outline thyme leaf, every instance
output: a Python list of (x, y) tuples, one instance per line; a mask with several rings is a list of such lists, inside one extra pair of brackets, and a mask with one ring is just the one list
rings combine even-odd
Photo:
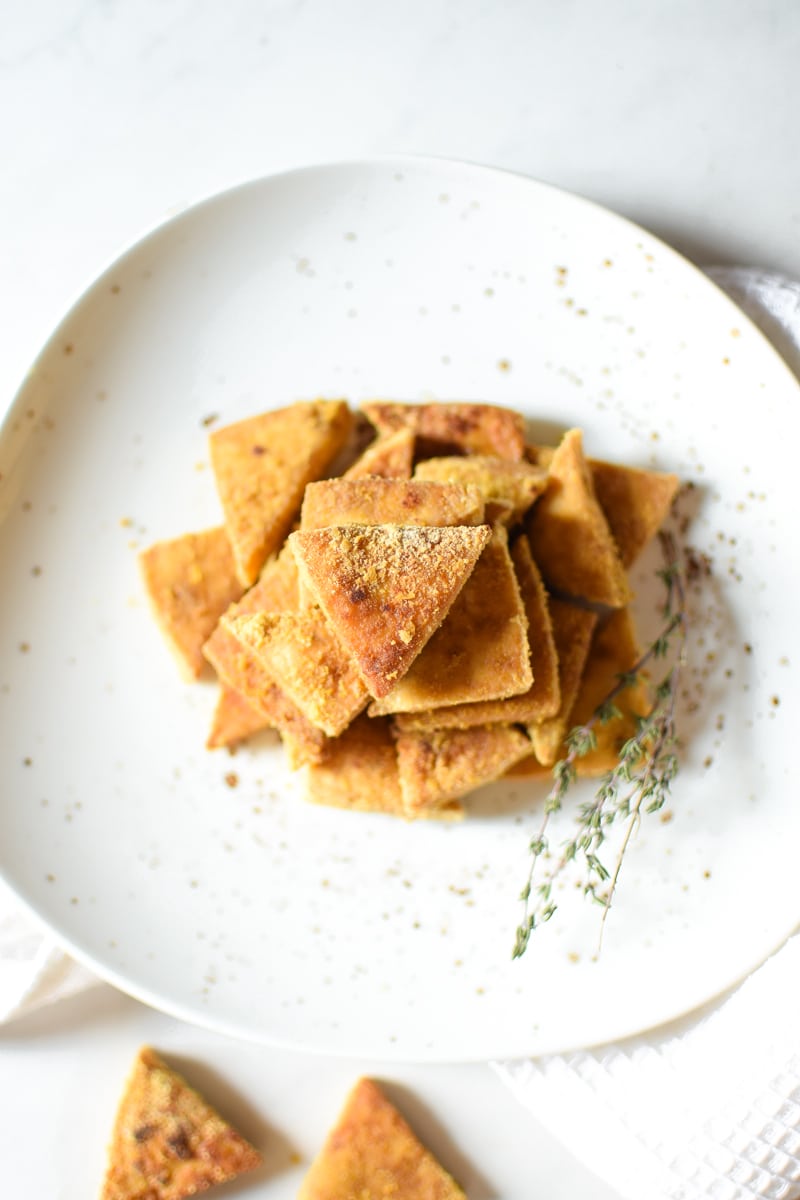
[[(675, 721), (681, 674), (686, 666), (688, 627), (686, 578), (676, 540), (672, 532), (662, 531), (658, 534), (665, 564), (657, 573), (665, 585), (664, 626), (631, 669), (619, 675), (616, 683), (586, 723), (571, 730), (565, 741), (565, 755), (553, 766), (553, 784), (545, 801), (541, 826), (529, 845), (529, 873), (521, 894), (523, 914), (515, 936), (512, 958), (522, 957), (537, 926), (551, 919), (558, 906), (553, 899), (553, 885), (569, 863), (580, 861), (584, 871), (583, 893), (602, 907), (600, 939), (615, 895), (626, 851), (643, 815), (662, 810), (679, 767)], [(655, 685), (653, 707), (647, 716), (638, 719), (636, 733), (622, 745), (615, 767), (602, 778), (593, 801), (579, 806), (576, 834), (561, 846), (558, 855), (553, 853), (547, 836), (551, 817), (560, 810), (567, 793), (577, 778), (576, 761), (596, 747), (596, 727), (620, 715), (614, 701), (638, 680), (646, 664), (660, 660), (669, 662), (663, 678)], [(616, 824), (625, 824), (622, 839), (613, 867), (607, 868), (599, 856), (609, 831)]]

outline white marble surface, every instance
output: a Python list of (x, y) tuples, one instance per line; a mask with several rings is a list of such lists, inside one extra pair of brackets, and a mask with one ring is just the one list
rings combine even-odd
[[(800, 277), (800, 156), (796, 154), (800, 91), (800, 7), (788, 0), (605, 0), (414, 0), (392, 5), (375, 0), (139, 0), (33, 0), (0, 10), (0, 415), (45, 337), (78, 293), (118, 251), (173, 211), (240, 180), (298, 164), (388, 152), (426, 153), (465, 158), (527, 172), (605, 203), (647, 226), (699, 261), (754, 263)], [(303, 1057), (246, 1047), (179, 1024), (103, 988), (0, 1030), (0, 1143), (5, 1195), (68, 1200), (96, 1193), (110, 1118), (122, 1078), (138, 1045), (147, 1039), (203, 1073), (211, 1094), (268, 1148), (266, 1171), (228, 1193), (287, 1200), (351, 1081), (365, 1069), (401, 1084), (417, 1127), (466, 1185), (471, 1200), (613, 1196), (518, 1109), (486, 1067), (396, 1067)]]

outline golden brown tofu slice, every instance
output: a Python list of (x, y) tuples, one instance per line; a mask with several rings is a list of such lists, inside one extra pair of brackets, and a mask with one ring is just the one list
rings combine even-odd
[(416, 817), (447, 802), (461, 797), (483, 785), (499, 778), (515, 763), (530, 754), (531, 744), (529, 738), (518, 728), (502, 725), (488, 725), (462, 729), (435, 730), (427, 733), (398, 732), (396, 740), (401, 791), (406, 815)]
[(542, 764), (550, 767), (560, 755), (564, 738), (570, 726), (570, 718), (589, 652), (592, 636), (597, 623), (596, 614), (555, 598), (550, 597), (549, 606), (559, 667), (559, 681), (561, 701), (558, 713), (554, 717), (533, 725), (529, 729), (535, 755)]
[(109, 1149), (109, 1163), (102, 1190), (102, 1200), (182, 1200), (258, 1167), (262, 1161), (260, 1153), (238, 1133), (193, 1089), (148, 1046), (139, 1051), (119, 1107)]
[[(597, 628), (592, 639), (573, 707), (567, 718), (560, 721), (561, 737), (553, 761), (568, 753), (564, 739), (569, 731), (588, 722), (617, 684), (619, 675), (628, 672), (637, 662), (640, 654), (632, 617), (627, 608), (615, 612)], [(620, 751), (625, 742), (636, 733), (639, 718), (648, 715), (651, 705), (648, 689), (643, 680), (638, 680), (615, 697), (614, 704), (619, 714), (606, 722), (596, 721), (593, 727), (596, 740), (596, 748), (574, 759), (578, 777), (596, 777), (614, 769), (618, 764)], [(545, 766), (532, 756), (515, 765), (507, 774), (534, 778), (552, 774), (549, 766)], [(554, 725), (553, 736), (558, 728)]]
[(205, 652), (223, 684), (240, 694), (263, 717), (265, 725), (271, 726), (282, 733), (287, 732), (293, 735), (298, 748), (297, 765), (304, 762), (317, 761), (324, 755), (328, 739), (324, 733), (313, 725), (266, 672), (254, 651), (241, 643), (227, 630), (223, 628), (224, 637), (215, 637), (206, 643)]
[(478, 488), (486, 503), (488, 513), (492, 505), (502, 514), (503, 520), (509, 525), (519, 522), (535, 500), (546, 489), (548, 477), (545, 470), (524, 461), (512, 461), (495, 456), (473, 455), (426, 459), (415, 468), (414, 479), (436, 480), (446, 483), (471, 484)]
[(171, 540), (158, 542), (140, 554), (139, 563), (144, 585), (156, 620), (186, 679), (191, 681), (198, 678), (205, 664), (202, 647), (227, 607), (240, 597), (243, 589), (237, 577), (231, 549), (224, 527), (217, 527), (202, 532), (187, 534)]
[(347, 526), (292, 533), (290, 538), (303, 582), (324, 611), (343, 647), (354, 659), (371, 694), (377, 698), (386, 694), (406, 671), (444, 619), (472, 571), (492, 532), (487, 526), (430, 527), (389, 525)]
[(436, 483), (368, 477), (356, 480), (332, 479), (309, 484), (306, 489), (301, 512), (301, 529), (307, 530), (354, 524), (363, 525), (387, 524), (440, 526), (477, 525), (483, 522), (484, 504), (477, 487), (437, 482)]
[[(309, 766), (307, 772), (307, 796), (313, 803), (355, 811), (382, 813), (402, 817), (406, 816), (400, 789), (396, 750), (389, 718), (372, 719), (363, 715), (358, 717), (341, 736), (331, 741), (323, 762)], [(432, 817), (443, 819), (459, 819), (464, 811), (456, 801), (430, 813)]]
[(396, 714), (395, 721), (398, 729), (406, 731), (423, 731), (441, 728), (468, 728), (475, 725), (502, 723), (529, 725), (555, 715), (560, 703), (557, 655), (545, 589), (531, 556), (527, 541), (523, 535), (515, 541), (511, 554), (528, 624), (528, 639), (533, 682), (527, 692), (501, 699), (431, 708), (426, 711)]
[(623, 565), (629, 568), (666, 519), (679, 487), (679, 479), (676, 475), (636, 468), (590, 459), (589, 463), (595, 494), (608, 522), (610, 529), (618, 548)]
[(271, 727), (261, 712), (256, 709), (240, 694), (223, 684), (220, 688), (219, 694), (206, 744), (208, 749), (215, 749), (233, 745), (262, 730)]
[(524, 456), (525, 460), (532, 464), (537, 466), (548, 472), (550, 464), (555, 453), (556, 447), (547, 445), (528, 443), (525, 445)]
[[(581, 726), (589, 720), (619, 681), (619, 676), (628, 672), (635, 666), (641, 654), (630, 609), (622, 609), (614, 613), (598, 627), (594, 635), (578, 693), (570, 718), (570, 727)], [(643, 680), (638, 680), (615, 697), (614, 704), (620, 715), (605, 723), (597, 721), (593, 727), (597, 743), (595, 749), (577, 759), (575, 765), (579, 776), (596, 776), (614, 769), (619, 760), (619, 753), (624, 743), (636, 733), (638, 718), (646, 716), (651, 707), (648, 690)]]
[[(203, 647), (204, 657), (213, 665), (219, 663), (227, 675), (229, 686), (224, 685), (212, 722), (212, 726), (206, 745), (210, 749), (230, 744), (251, 733), (274, 724), (275, 713), (282, 711), (285, 717), (292, 709), (277, 703), (277, 693), (262, 697), (262, 703), (254, 705), (242, 695), (237, 702), (233, 695), (226, 695), (226, 691), (237, 693), (235, 680), (246, 673), (244, 666), (237, 672), (236, 664), (241, 655), (241, 648), (228, 631), (218, 623)], [(265, 611), (274, 612), (297, 611), (299, 607), (299, 586), (297, 569), (293, 555), (288, 547), (284, 547), (279, 554), (265, 565), (257, 583), (245, 593), (238, 602), (229, 606), (223, 615), (230, 617)], [(257, 714), (261, 725), (250, 727)], [(248, 733), (239, 733), (239, 728), (246, 729)]]
[(300, 614), (276, 614), (262, 613), (221, 619), (224, 626), (241, 644), (250, 649), (264, 670), (312, 724), (332, 738), (337, 737), (366, 705), (369, 694), (353, 661), (344, 651), (327, 619), (319, 608)]
[(418, 456), (423, 458), (457, 453), (494, 455), (513, 460), (520, 460), (525, 452), (524, 421), (520, 414), (508, 409), (483, 403), (439, 402), (412, 404), (384, 401), (363, 403), (360, 407), (382, 436), (403, 428), (410, 428), (416, 436)]
[[(261, 612), (297, 612), (300, 606), (299, 581), (294, 555), (288, 547), (284, 547), (279, 555), (266, 564), (257, 583), (245, 593), (237, 603), (232, 604), (221, 614), (229, 618)], [(226, 642), (231, 652), (235, 650), (231, 642), (231, 635), (219, 622), (203, 648), (204, 655), (210, 662), (215, 657), (224, 657)]]
[(421, 1144), (400, 1114), (371, 1080), (362, 1078), (352, 1091), (338, 1120), (310, 1169), (300, 1189), (297, 1200), (466, 1200), (465, 1194), (427, 1149)]
[(503, 526), (495, 526), (492, 536), (446, 618), (405, 674), (390, 692), (371, 706), (370, 714), (424, 711), (436, 707), (503, 698), (527, 691), (532, 682), (525, 610), (508, 548), (507, 532)]
[(282, 543), (298, 511), (306, 484), (321, 477), (344, 445), (352, 424), (352, 417), (346, 401), (317, 401), (299, 403), (238, 422), (215, 431), (209, 436), (211, 459), (238, 576), (244, 586), (249, 586), (255, 582), (265, 561)]
[(412, 475), (415, 440), (414, 432), (408, 428), (400, 428), (394, 433), (378, 438), (368, 446), (357, 460), (344, 474), (343, 478), (352, 479), (372, 477), (408, 479)]
[(594, 493), (591, 474), (583, 453), (581, 432), (576, 429), (567, 433), (557, 449), (550, 464), (548, 486), (531, 511), (526, 526), (533, 555), (548, 587), (564, 595), (599, 605), (621, 607), (628, 603), (630, 594), (627, 576), (605, 516)]

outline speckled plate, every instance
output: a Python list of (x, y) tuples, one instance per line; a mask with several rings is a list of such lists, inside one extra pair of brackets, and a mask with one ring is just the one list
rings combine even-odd
[[(748, 320), (695, 269), (647, 233), (591, 204), (533, 181), (467, 165), (417, 159), (318, 167), (254, 182), (192, 208), (138, 243), (95, 283), (52, 336), (15, 402), (0, 442), (0, 791), (0, 859), (10, 885), (73, 953), (119, 987), (173, 1014), (251, 1039), (354, 1055), (452, 1060), (537, 1053), (620, 1037), (676, 1016), (720, 993), (770, 953), (799, 921), (795, 851), (800, 839), (791, 721), (798, 708), (800, 558), (796, 530), (798, 384)], [(537, 827), (544, 787), (533, 784), (494, 785), (475, 794), (462, 825), (414, 824), (311, 807), (267, 734), (234, 757), (203, 749), (216, 687), (183, 684), (150, 618), (137, 577), (136, 550), (150, 541), (216, 523), (220, 516), (207, 457), (206, 426), (314, 395), (483, 399), (520, 408), (550, 431), (581, 425), (590, 454), (677, 471), (696, 485), (690, 539), (713, 563), (702, 589), (683, 710), (684, 762), (667, 816), (645, 823), (631, 848), (598, 960), (598, 911), (581, 901), (572, 878), (559, 893), (560, 910), (520, 962), (510, 961), (529, 836)], [(640, 620), (653, 616), (646, 582), (657, 562), (650, 555), (639, 574)]]

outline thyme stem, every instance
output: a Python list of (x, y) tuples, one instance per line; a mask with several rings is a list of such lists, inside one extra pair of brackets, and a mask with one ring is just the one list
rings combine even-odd
[[(675, 718), (680, 679), (687, 657), (688, 622), (685, 579), (675, 536), (663, 530), (658, 534), (665, 565), (658, 573), (666, 588), (663, 628), (633, 666), (621, 675), (585, 724), (571, 730), (566, 740), (567, 752), (553, 768), (554, 782), (546, 798), (540, 829), (529, 845), (530, 857), (528, 876), (521, 893), (524, 915), (517, 929), (512, 958), (523, 956), (534, 930), (554, 915), (553, 884), (570, 862), (582, 857), (587, 871), (583, 891), (602, 906), (599, 945), (618, 884), (625, 854), (644, 813), (656, 812), (664, 805), (677, 769)], [(616, 765), (602, 780), (593, 801), (580, 807), (577, 835), (565, 843), (556, 862), (538, 885), (535, 881), (539, 862), (551, 854), (547, 834), (552, 815), (562, 808), (563, 801), (577, 777), (576, 761), (596, 746), (595, 726), (617, 714), (613, 701), (637, 680), (647, 663), (668, 657), (672, 651), (672, 664), (655, 691), (656, 699), (649, 716), (640, 719), (638, 731), (622, 748)], [(613, 869), (609, 873), (598, 856), (608, 828), (619, 818), (626, 819), (625, 831)], [(677, 649), (672, 643), (677, 634)]]

